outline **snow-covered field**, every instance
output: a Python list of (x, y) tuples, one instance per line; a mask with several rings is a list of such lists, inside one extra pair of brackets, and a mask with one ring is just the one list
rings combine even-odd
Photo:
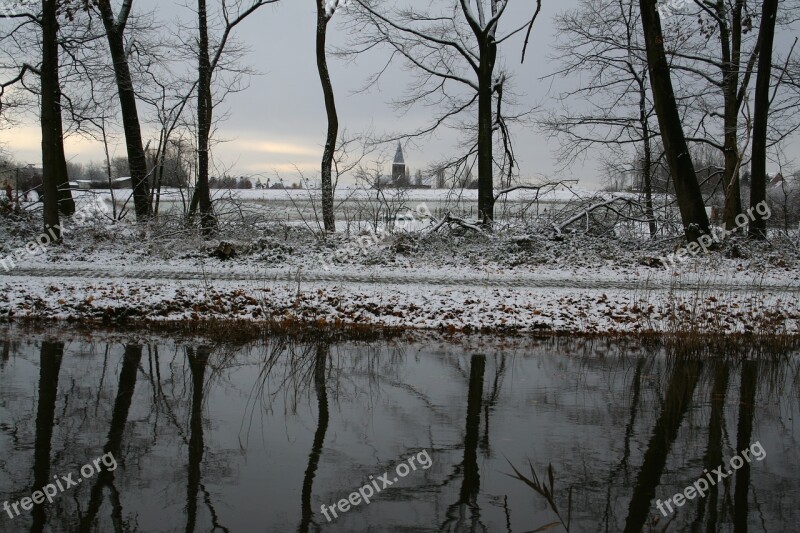
[[(672, 252), (678, 241), (641, 241), (574, 233), (553, 241), (545, 235), (526, 235), (510, 230), (485, 235), (459, 228), (378, 236), (337, 234), (323, 241), (306, 229), (289, 223), (223, 228), (224, 239), (235, 247), (237, 257), (224, 261), (211, 256), (219, 241), (205, 242), (195, 233), (176, 227), (154, 227), (144, 230), (125, 224), (111, 224), (96, 210), (92, 194), (80, 195), (78, 209), (98, 216), (85, 216), (84, 222), (66, 221), (67, 241), (21, 257), (8, 272), (0, 266), (0, 317), (105, 321), (172, 321), (235, 320), (339, 324), (474, 331), (523, 331), (605, 333), (694, 331), (714, 333), (751, 332), (766, 334), (800, 334), (800, 285), (797, 241), (779, 237), (766, 244), (734, 239), (725, 242), (720, 250), (665, 269), (654, 259)], [(24, 247), (41, 232), (38, 221), (33, 218), (0, 218), (0, 261)], [(244, 191), (249, 195), (282, 193), (286, 191)], [(411, 191), (423, 195), (433, 191)]]

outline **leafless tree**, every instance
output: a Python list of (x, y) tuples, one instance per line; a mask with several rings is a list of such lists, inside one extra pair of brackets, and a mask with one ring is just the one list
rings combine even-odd
[[(403, 109), (418, 105), (434, 106), (441, 109), (432, 122), (407, 137), (425, 136), (444, 126), (458, 127), (473, 134), (468, 153), (476, 156), (478, 171), (478, 216), (486, 225), (494, 219), (494, 175), (497, 165), (494, 156), (494, 132), (499, 131), (503, 138), (506, 165), (514, 166), (504, 96), (508, 78), (506, 72), (497, 69), (501, 46), (514, 36), (526, 32), (528, 37), (541, 8), (540, 0), (533, 4), (523, 20), (517, 19), (516, 25), (504, 34), (500, 34), (501, 23), (515, 24), (508, 15), (510, 0), (441, 0), (428, 3), (426, 7), (392, 8), (376, 0), (354, 0), (352, 10), (355, 20), (353, 54), (386, 45), (390, 51), (389, 62), (399, 57), (416, 76), (409, 88), (407, 97), (396, 103)], [(460, 117), (471, 112), (477, 113), (477, 124), (459, 122)], [(368, 86), (377, 83), (386, 70), (386, 66), (369, 80)]]
[(220, 0), (221, 33), (215, 40), (216, 44), (212, 47), (209, 42), (209, 14), (206, 0), (197, 0), (198, 28), (197, 51), (198, 64), (197, 103), (198, 168), (197, 183), (189, 214), (191, 219), (199, 205), (202, 229), (207, 236), (215, 229), (217, 223), (210, 197), (209, 179), (210, 143), (214, 105), (212, 87), (212, 82), (215, 72), (219, 70), (235, 28), (252, 14), (265, 5), (275, 3), (279, 0)]
[(693, 163), (688, 148), (672, 83), (670, 66), (666, 56), (663, 33), (655, 0), (639, 0), (641, 18), (646, 47), (649, 73), (653, 98), (667, 160), (673, 180), (686, 238), (691, 242), (696, 242), (699, 237), (709, 232), (709, 223)]
[(145, 221), (150, 217), (151, 211), (149, 197), (148, 173), (134, 86), (128, 59), (130, 51), (125, 42), (126, 29), (134, 0), (124, 0), (116, 17), (110, 0), (95, 0), (102, 19), (114, 68), (122, 120), (125, 136), (128, 159), (130, 169), (136, 217), (139, 222)]
[(324, 97), (328, 124), (326, 141), (321, 166), (322, 207), (324, 227), (326, 232), (335, 232), (334, 198), (334, 186), (332, 182), (333, 165), (338, 135), (339, 121), (335, 100), (335, 96), (328, 68), (326, 47), (328, 24), (343, 2), (339, 0), (315, 0), (317, 11), (316, 51), (317, 66)]
[[(657, 127), (651, 122), (654, 111), (649, 89), (646, 54), (641, 38), (640, 16), (636, 4), (626, 0), (584, 0), (577, 9), (564, 12), (555, 19), (557, 39), (555, 47), (559, 66), (554, 75), (578, 83), (577, 88), (567, 90), (558, 95), (563, 109), (548, 113), (542, 124), (545, 131), (558, 136), (562, 143), (558, 158), (566, 166), (588, 150), (596, 147), (610, 152), (606, 161), (616, 175), (637, 174), (641, 179), (640, 187), (644, 196), (651, 237), (657, 232), (652, 199), (653, 188), (652, 180), (656, 165), (653, 139), (658, 137)], [(584, 103), (581, 107), (576, 101)]]
[[(764, 0), (762, 7), (762, 21), (759, 38), (761, 44), (759, 52), (757, 77), (756, 82), (754, 115), (753, 124), (753, 143), (751, 167), (751, 207), (766, 201), (766, 171), (767, 139), (770, 103), (770, 89), (772, 69), (772, 61), (775, 26), (778, 13), (778, 0)], [(755, 219), (749, 226), (749, 234), (752, 239), (765, 239), (767, 235), (766, 220), (763, 216), (756, 214)]]
[(17, 84), (27, 87), (26, 76), (30, 74), (38, 75), (40, 100), (40, 119), (42, 135), (42, 151), (44, 206), (44, 228), (54, 232), (57, 239), (61, 238), (59, 214), (69, 216), (75, 212), (75, 205), (69, 189), (64, 143), (62, 115), (62, 93), (59, 75), (59, 17), (72, 18), (76, 11), (84, 7), (82, 3), (68, 0), (42, 0), (40, 11), (17, 12), (0, 14), (0, 18), (10, 19), (13, 25), (2, 37), (2, 41), (18, 46), (26, 39), (20, 35), (31, 30), (39, 31), (42, 52), (37, 64), (26, 62), (15, 62), (5, 68), (17, 72), (10, 80), (0, 83), (0, 101), (3, 97), (6, 89)]

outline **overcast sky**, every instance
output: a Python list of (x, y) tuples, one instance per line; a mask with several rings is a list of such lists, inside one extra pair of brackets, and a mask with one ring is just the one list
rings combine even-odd
[[(248, 90), (230, 96), (222, 106), (230, 115), (218, 128), (217, 136), (228, 141), (215, 148), (214, 157), (238, 174), (273, 176), (277, 170), (289, 181), (296, 179), (295, 166), (311, 174), (318, 170), (326, 127), (325, 112), (316, 68), (314, 47), (316, 14), (314, 0), (284, 0), (276, 5), (264, 7), (237, 29), (237, 38), (251, 49), (243, 61), (262, 74), (251, 77)], [(378, 89), (358, 95), (354, 93), (381, 64), (380, 58), (373, 53), (350, 64), (332, 57), (330, 63), (334, 87), (337, 93), (341, 127), (355, 134), (370, 129), (378, 134), (400, 130), (409, 131), (426, 123), (430, 117), (422, 107), (400, 117), (390, 104), (393, 97), (401, 94), (408, 76), (398, 63)], [(523, 106), (554, 106), (557, 87), (543, 77), (552, 72), (554, 65), (548, 61), (553, 39), (553, 17), (558, 11), (574, 7), (577, 0), (564, 0), (557, 2), (545, 1), (533, 34), (526, 63), (520, 66), (521, 38), (505, 44), (503, 63), (513, 77), (514, 88)], [(514, 131), (522, 177), (531, 180), (555, 178), (558, 166), (552, 155), (556, 144), (534, 127)], [(444, 131), (421, 145), (406, 147), (406, 162), (413, 169), (424, 168), (426, 164), (456, 152), (458, 141), (456, 133)], [(38, 124), (32, 123), (26, 127), (0, 131), (0, 141), (20, 159), (33, 162), (40, 160), (40, 138)], [(136, 0), (134, 11), (156, 10), (158, 18), (170, 24), (178, 20), (192, 26), (195, 16), (190, 9), (169, 0)], [(101, 145), (81, 139), (69, 138), (67, 158), (82, 162), (103, 159)], [(560, 172), (558, 178), (580, 179), (583, 186), (594, 187), (600, 183), (595, 160), (578, 161), (566, 174)], [(514, 0), (501, 31), (520, 23), (533, 4), (533, 0)], [(329, 34), (330, 45), (346, 44), (346, 27), (332, 22)], [(125, 156), (124, 146), (120, 140), (114, 155)], [(394, 147), (387, 147), (386, 152), (394, 153)]]

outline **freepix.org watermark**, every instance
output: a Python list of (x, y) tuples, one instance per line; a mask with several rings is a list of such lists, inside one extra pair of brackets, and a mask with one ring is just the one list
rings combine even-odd
[(729, 464), (732, 470), (726, 470), (724, 465), (714, 469), (710, 472), (706, 469), (703, 476), (680, 492), (664, 501), (656, 500), (656, 506), (664, 517), (673, 512), (672, 503), (677, 507), (682, 507), (688, 501), (697, 497), (704, 498), (709, 489), (725, 479), (754, 459), (761, 462), (767, 455), (761, 444), (757, 441), (730, 459)]
[(117, 469), (117, 463), (112, 453), (110, 452), (81, 467), (79, 471), (81, 477), (77, 477), (74, 472), (63, 476), (54, 476), (54, 483), (47, 484), (40, 490), (34, 491), (30, 497), (24, 497), (20, 500), (11, 503), (7, 501), (3, 502), (3, 509), (12, 520), (20, 515), (20, 508), (24, 511), (31, 511), (34, 505), (42, 505), (46, 499), (48, 503), (53, 503), (55, 497), (69, 489), (78, 486), (84, 479), (88, 479), (102, 471), (101, 465), (111, 472)]
[[(367, 255), (369, 249), (389, 240), (392, 234), (389, 228), (380, 228), (359, 237), (336, 250), (320, 253), (315, 259), (315, 265), (327, 271), (334, 265), (356, 257), (360, 255)], [(419, 221), (432, 219), (432, 213), (424, 202), (390, 222), (394, 225), (392, 229), (407, 230), (415, 223)], [(401, 263), (407, 263), (407, 260), (399, 259)]]
[[(697, 256), (701, 251), (707, 254), (710, 248), (714, 243), (719, 244), (730, 236), (735, 230), (731, 231), (724, 228), (713, 227), (710, 234), (701, 235), (696, 242), (692, 242), (688, 246), (680, 248), (675, 252), (666, 256), (658, 257), (664, 267), (670, 265), (675, 266), (676, 261), (681, 263), (692, 257)], [(746, 213), (742, 213), (736, 216), (735, 221), (738, 229), (743, 229), (747, 228), (750, 222), (755, 220), (755, 212), (765, 221), (771, 218), (772, 213), (768, 204), (764, 201), (749, 209)]]
[(323, 504), (320, 509), (322, 513), (329, 522), (339, 517), (337, 512), (344, 513), (361, 504), (368, 505), (373, 497), (400, 480), (419, 467), (423, 470), (429, 469), (433, 464), (427, 450), (423, 450), (411, 456), (405, 461), (398, 464), (394, 471), (396, 475), (392, 477), (388, 471), (376, 478), (370, 474), (369, 478), (370, 482), (353, 492), (345, 499), (340, 500), (330, 507)]
[[(63, 221), (61, 224), (51, 227), (23, 246), (10, 253), (0, 260), (0, 266), (6, 273), (16, 268), (18, 262), (23, 260), (26, 256), (35, 257), (41, 253), (45, 252), (47, 246), (57, 240), (58, 231), (62, 236), (67, 235), (71, 231)], [(108, 213), (108, 207), (101, 201), (96, 201), (78, 211), (72, 216), (70, 220), (74, 226), (80, 226), (85, 223), (99, 212)]]

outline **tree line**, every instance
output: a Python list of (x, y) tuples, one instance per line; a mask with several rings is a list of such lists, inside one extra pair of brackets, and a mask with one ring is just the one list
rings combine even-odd
[[(480, 222), (490, 227), (501, 192), (521, 185), (513, 129), (535, 124), (561, 141), (560, 161), (566, 166), (591, 150), (601, 148), (614, 171), (633, 171), (639, 180), (652, 236), (657, 232), (653, 194), (660, 179), (665, 192), (673, 192), (687, 240), (694, 241), (710, 231), (706, 205), (709, 182), (724, 199), (723, 223), (732, 230), (743, 205), (741, 175), (750, 174), (749, 203), (754, 206), (767, 198), (766, 160), (784, 157), (785, 143), (800, 125), (793, 110), (798, 103), (798, 63), (792, 56), (794, 44), (786, 55), (775, 54), (776, 35), (790, 27), (798, 10), (788, 0), (779, 8), (777, 0), (698, 0), (667, 11), (654, 0), (581, 0), (578, 7), (555, 17), (558, 39), (550, 51), (557, 68), (551, 76), (577, 82), (558, 96), (562, 109), (539, 110), (519, 104), (506, 61), (525, 62), (542, 3), (505, 0), (435, 0), (424, 5), (387, 3), (376, 0), (316, 0), (316, 63), (326, 111), (327, 129), (320, 168), (322, 219), (326, 231), (335, 231), (334, 193), (342, 168), (343, 139), (328, 62), (328, 25), (338, 13), (350, 37), (347, 46), (332, 52), (346, 59), (377, 52), (386, 63), (367, 79), (364, 89), (376, 86), (395, 62), (411, 73), (404, 95), (394, 103), (400, 110), (431, 109), (430, 120), (415, 130), (388, 134), (372, 142), (414, 141), (450, 127), (462, 135), (459, 152), (435, 164), (437, 175), (447, 171), (455, 178), (475, 172)], [(215, 110), (228, 93), (239, 91), (248, 69), (239, 63), (244, 49), (233, 39), (237, 27), (262, 7), (280, 0), (196, 0), (194, 24), (179, 27), (176, 44), (154, 25), (153, 14), (133, 14), (134, 0), (123, 0), (115, 7), (110, 0), (36, 0), (24, 4), (26, 9), (0, 14), (5, 19), (0, 39), (0, 114), (37, 103), (41, 127), (45, 226), (57, 228), (59, 217), (74, 213), (64, 149), (64, 129), (100, 139), (106, 148), (106, 175), (112, 176), (108, 133), (118, 117), (123, 129), (136, 220), (144, 223), (157, 214), (161, 187), (169, 184), (169, 167), (177, 146), (189, 145), (196, 178), (187, 218), (210, 235), (218, 225), (209, 193)], [(145, 106), (153, 117), (159, 139), (145, 143), (141, 118)], [(702, 167), (698, 147), (718, 152), (721, 163)], [(758, 217), (748, 228), (752, 238), (766, 238), (766, 222)]]

